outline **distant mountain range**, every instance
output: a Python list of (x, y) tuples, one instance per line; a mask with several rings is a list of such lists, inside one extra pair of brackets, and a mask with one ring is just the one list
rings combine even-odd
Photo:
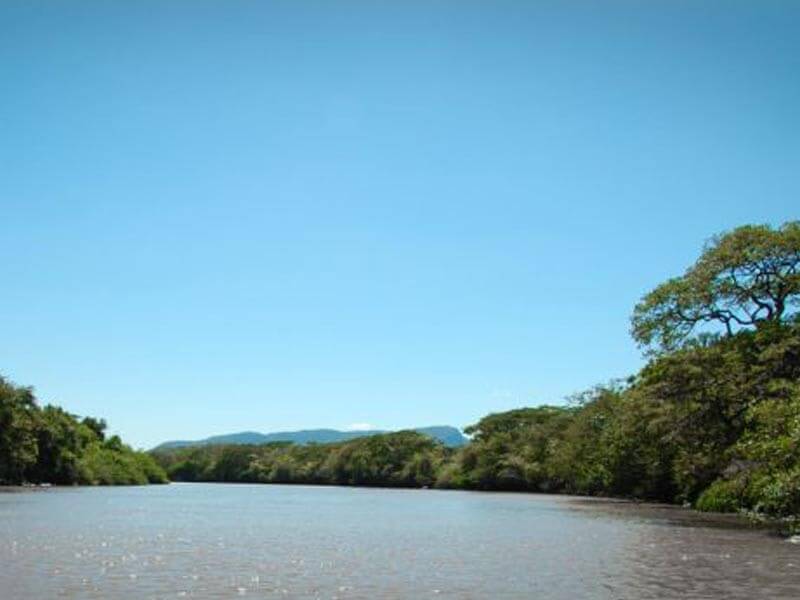
[[(244, 432), (213, 436), (202, 440), (188, 441), (167, 441), (153, 448), (154, 451), (194, 446), (244, 444), (263, 444), (273, 442), (291, 442), (301, 445), (312, 443), (329, 443), (338, 442), (389, 432), (384, 430), (374, 430), (342, 431), (330, 429), (314, 429), (297, 431), (268, 433), (250, 432)], [(450, 447), (457, 447), (465, 445), (468, 440), (457, 428), (449, 426), (432, 426), (413, 429), (417, 432), (435, 439)]]

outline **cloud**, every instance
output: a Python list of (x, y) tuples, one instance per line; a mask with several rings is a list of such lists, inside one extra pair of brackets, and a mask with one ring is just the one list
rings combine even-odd
[(347, 428), (347, 430), (352, 431), (365, 431), (375, 429), (374, 425), (367, 423), (351, 423)]

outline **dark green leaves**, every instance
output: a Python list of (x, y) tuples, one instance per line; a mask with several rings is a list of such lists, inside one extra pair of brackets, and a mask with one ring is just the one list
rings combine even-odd
[(768, 225), (740, 227), (728, 233), (712, 238), (695, 264), (681, 276), (669, 280), (648, 293), (635, 308), (632, 318), (632, 334), (639, 344), (651, 350), (669, 351), (678, 347), (696, 333), (704, 331), (732, 334), (743, 329), (754, 328), (765, 322), (785, 320), (795, 313), (800, 297), (800, 222), (794, 221), (774, 230)]

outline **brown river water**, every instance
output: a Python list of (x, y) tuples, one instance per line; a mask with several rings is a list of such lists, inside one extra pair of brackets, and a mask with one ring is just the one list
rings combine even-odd
[(800, 546), (761, 530), (675, 508), (545, 495), (267, 485), (175, 484), (164, 486), (112, 488), (68, 488), (0, 493), (0, 597), (4, 600), (66, 598), (151, 599), (170, 598), (494, 598), (643, 600), (648, 599), (800, 599)]

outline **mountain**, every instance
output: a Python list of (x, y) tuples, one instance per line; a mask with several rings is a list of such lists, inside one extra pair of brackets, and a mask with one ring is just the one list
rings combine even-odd
[[(246, 444), (263, 444), (273, 442), (291, 442), (301, 445), (312, 443), (330, 443), (350, 440), (355, 438), (388, 433), (384, 430), (344, 431), (329, 429), (316, 429), (285, 432), (263, 433), (249, 431), (213, 436), (202, 440), (188, 441), (171, 441), (165, 442), (152, 449), (156, 451), (192, 446)], [(413, 429), (414, 431), (438, 440), (448, 447), (457, 447), (465, 445), (468, 439), (456, 428), (449, 426), (432, 426)]]

